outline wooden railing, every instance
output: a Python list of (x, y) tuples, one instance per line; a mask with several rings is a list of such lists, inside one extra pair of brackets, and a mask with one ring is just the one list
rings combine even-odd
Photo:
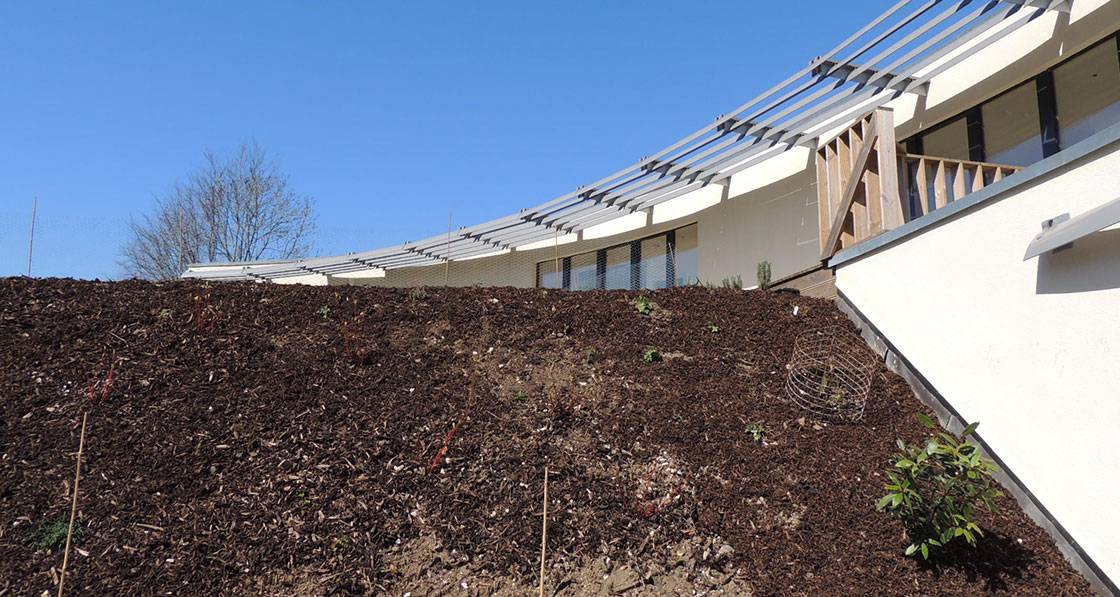
[(1022, 169), (1021, 167), (975, 161), (957, 160), (912, 154), (900, 154), (899, 158), (903, 174), (908, 182), (907, 194), (910, 199), (904, 206), (906, 214), (907, 221), (943, 207), (967, 194), (978, 191)]
[(819, 219), (822, 261), (830, 258), (839, 248), (852, 246), (884, 231), (900, 226), (905, 220), (899, 190), (893, 113), (890, 109), (880, 108), (860, 119), (853, 125), (833, 139), (820, 145), (816, 156)]
[(816, 156), (818, 205), (822, 260), (830, 259), (840, 248), (850, 247), (937, 209), (1021, 170), (1014, 166), (902, 153), (896, 147), (892, 110), (878, 107), (832, 139), (819, 145)]

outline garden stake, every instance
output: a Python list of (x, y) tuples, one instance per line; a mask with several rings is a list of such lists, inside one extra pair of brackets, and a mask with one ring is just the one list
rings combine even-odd
[(547, 529), (548, 493), (548, 467), (546, 466), (544, 472), (544, 489), (542, 519), (542, 540), (540, 569), (539, 592), (540, 597), (544, 596), (545, 569), (546, 553)]
[(58, 591), (58, 597), (62, 597), (63, 593), (63, 588), (66, 570), (68, 563), (68, 558), (76, 516), (78, 497), (78, 491), (81, 469), (81, 460), (84, 447), (84, 438), (88, 413), (83, 413), (82, 425), (81, 429), (73, 490), (72, 503), (64, 551), (64, 557), (60, 573)]

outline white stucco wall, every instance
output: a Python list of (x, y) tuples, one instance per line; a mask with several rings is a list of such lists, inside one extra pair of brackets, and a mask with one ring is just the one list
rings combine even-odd
[(1023, 262), (1024, 251), (1043, 221), (1065, 212), (1075, 216), (1120, 195), (1120, 142), (1047, 175), (996, 200), (837, 268), (836, 286), (968, 421), (981, 421), (980, 433), (994, 450), (1113, 580), (1120, 579), (1120, 340), (1120, 230), (1105, 230), (1076, 243), (1071, 249)]

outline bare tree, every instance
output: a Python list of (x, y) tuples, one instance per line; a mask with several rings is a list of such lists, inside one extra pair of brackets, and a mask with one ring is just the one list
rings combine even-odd
[(233, 157), (225, 160), (211, 153), (204, 154), (206, 164), (184, 184), (176, 185), (168, 195), (157, 199), (155, 213), (130, 222), (132, 237), (124, 248), (124, 266), (131, 275), (151, 279), (172, 279), (178, 277), (190, 263), (225, 261), (246, 261), (304, 257), (310, 249), (309, 241), (314, 228), (311, 199), (291, 191), (287, 180), (264, 150), (254, 143), (243, 143)]

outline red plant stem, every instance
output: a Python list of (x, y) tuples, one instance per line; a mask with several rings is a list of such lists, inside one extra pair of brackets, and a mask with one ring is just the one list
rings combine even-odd
[(115, 375), (115, 367), (116, 363), (114, 359), (105, 382), (102, 387), (101, 401), (104, 402), (108, 399), (112, 386)]
[(437, 468), (448, 451), (450, 444), (467, 418), (468, 414), (468, 410), (464, 410), (455, 425), (449, 432), (442, 447), (437, 453), (431, 462), (428, 469), (429, 473)]

